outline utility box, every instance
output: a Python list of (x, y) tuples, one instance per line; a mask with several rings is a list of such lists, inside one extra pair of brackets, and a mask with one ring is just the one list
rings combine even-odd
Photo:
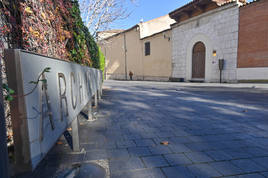
[(224, 59), (219, 59), (219, 70), (223, 70), (224, 68)]
[(219, 63), (220, 77), (220, 83), (222, 83), (222, 72), (224, 68), (224, 59), (219, 59)]

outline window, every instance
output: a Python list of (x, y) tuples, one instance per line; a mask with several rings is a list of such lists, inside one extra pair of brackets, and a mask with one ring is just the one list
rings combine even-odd
[(151, 55), (150, 54), (150, 42), (146, 42), (145, 45), (145, 56)]

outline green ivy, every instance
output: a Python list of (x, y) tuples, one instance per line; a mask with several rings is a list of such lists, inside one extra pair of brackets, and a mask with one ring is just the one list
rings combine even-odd
[(84, 33), (86, 37), (86, 43), (88, 50), (89, 51), (92, 63), (92, 67), (100, 69), (100, 59), (98, 46), (94, 39), (89, 32), (88, 28), (85, 25), (83, 28)]
[(102, 52), (100, 48), (97, 44), (92, 36), (89, 32), (88, 28), (85, 25), (83, 29), (86, 39), (86, 43), (88, 50), (89, 51), (92, 63), (92, 67), (99, 69), (101, 69), (103, 72), (104, 75), (105, 61), (105, 57)]
[(15, 92), (15, 91), (8, 87), (8, 85), (4, 83), (3, 85), (2, 83), (2, 86), (5, 92), (6, 92), (5, 99), (5, 100), (10, 101), (14, 100), (13, 99), (13, 96), (12, 96)]
[(70, 51), (70, 56), (71, 60), (80, 64), (84, 64), (90, 66), (90, 61), (87, 47), (86, 42), (86, 37), (84, 31), (84, 26), (80, 13), (79, 5), (77, 0), (73, 0), (72, 3), (72, 7), (68, 10), (70, 10), (70, 13), (73, 19), (73, 23), (71, 27), (71, 31), (73, 35), (73, 41), (69, 43), (68, 47)]
[(100, 64), (100, 68), (98, 69), (102, 70), (103, 74), (103, 79), (104, 77), (105, 63), (105, 57), (103, 53), (102, 52), (100, 47), (97, 48), (99, 48), (98, 52), (99, 52), (100, 59), (99, 57)]
[[(86, 64), (87, 65), (95, 68), (104, 70), (105, 60), (105, 59), (98, 46), (88, 29), (84, 24), (80, 15), (80, 13), (79, 4), (77, 0), (72, 0), (72, 8), (70, 9), (70, 13), (73, 19), (73, 24), (70, 31), (73, 33), (74, 39), (73, 41), (69, 42), (68, 47), (70, 51), (70, 57), (72, 61), (82, 64)], [(89, 59), (85, 61), (84, 59)]]

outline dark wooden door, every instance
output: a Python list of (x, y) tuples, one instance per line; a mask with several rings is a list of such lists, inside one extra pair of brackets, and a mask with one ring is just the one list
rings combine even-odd
[(206, 51), (205, 46), (202, 42), (197, 42), (194, 46), (193, 50), (192, 59), (192, 78), (205, 78), (205, 55)]

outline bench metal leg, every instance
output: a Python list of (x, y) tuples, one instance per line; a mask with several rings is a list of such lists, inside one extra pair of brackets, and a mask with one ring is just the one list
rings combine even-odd
[(93, 121), (92, 107), (92, 100), (89, 100), (88, 105), (88, 121)]
[(99, 90), (97, 91), (98, 97), (98, 99), (101, 100), (101, 91)]
[(98, 107), (98, 98), (97, 94), (98, 96), (97, 92), (94, 96), (94, 101), (95, 107)]
[(76, 152), (80, 152), (80, 148), (79, 133), (79, 124), (78, 117), (76, 117), (72, 123), (71, 125), (72, 129), (72, 135), (73, 147), (73, 151)]

